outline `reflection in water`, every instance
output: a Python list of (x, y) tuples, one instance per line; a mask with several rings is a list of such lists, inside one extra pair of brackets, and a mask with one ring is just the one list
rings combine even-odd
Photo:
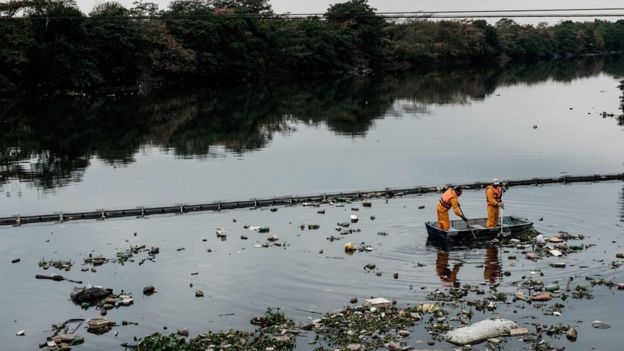
[(436, 271), (443, 285), (446, 286), (460, 287), (460, 283), (457, 279), (457, 275), (463, 263), (455, 263), (451, 271), (448, 264), (449, 258), (449, 252), (445, 250), (439, 249), (437, 254), (436, 261)]
[[(438, 249), (436, 260), (436, 272), (441, 281), (443, 286), (459, 288), (461, 286), (458, 274), (463, 264), (462, 262), (454, 263), (452, 269), (449, 266), (449, 252), (444, 249)], [(485, 257), (483, 277), (485, 282), (492, 284), (496, 283), (501, 274), (501, 265), (498, 253), (498, 247), (494, 245), (490, 245), (485, 250)]]
[(620, 219), (621, 222), (624, 222), (624, 187), (623, 187), (621, 192), (620, 193), (620, 204), (621, 208)]
[(499, 257), (498, 256), (498, 247), (494, 245), (491, 245), (486, 248), (485, 260), (484, 265), (484, 272), (483, 276), (485, 281), (491, 284), (495, 284), (501, 273)]
[(549, 79), (565, 82), (601, 73), (624, 75), (623, 58), (609, 58), (566, 61), (555, 61), (490, 68), (478, 68), (426, 73), (407, 73), (362, 79), (349, 79), (333, 82), (303, 82), (279, 86), (266, 84), (220, 90), (216, 92), (168, 93), (146, 97), (66, 97), (43, 100), (4, 101), (0, 106), (0, 181), (16, 179), (44, 188), (60, 187), (79, 180), (94, 156), (112, 165), (132, 163), (137, 152), (146, 147), (158, 147), (172, 152), (178, 158), (215, 158), (227, 153), (240, 154), (265, 147), (276, 133), (292, 133), (295, 122), (310, 125), (326, 124), (332, 132), (353, 137), (364, 136), (377, 118), (408, 113), (427, 113), (429, 104), (463, 104), (484, 99), (500, 86), (542, 82)]

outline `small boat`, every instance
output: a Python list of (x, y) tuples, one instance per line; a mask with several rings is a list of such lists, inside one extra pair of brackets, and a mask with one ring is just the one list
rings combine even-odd
[(514, 235), (527, 230), (533, 227), (533, 223), (525, 219), (513, 216), (504, 216), (502, 223), (502, 230), (500, 225), (490, 228), (486, 227), (487, 218), (483, 218), (469, 219), (467, 223), (462, 220), (452, 220), (450, 229), (446, 231), (438, 228), (437, 221), (425, 223), (428, 234), (428, 240), (436, 242), (461, 241), (486, 241), (496, 238), (502, 232), (507, 235)]

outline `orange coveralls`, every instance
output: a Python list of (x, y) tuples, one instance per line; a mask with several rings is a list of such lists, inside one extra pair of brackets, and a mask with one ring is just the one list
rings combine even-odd
[(487, 212), (487, 221), (486, 226), (489, 228), (496, 226), (498, 224), (499, 216), (499, 206), (502, 200), (502, 196), (503, 192), (501, 186), (495, 187), (491, 185), (486, 188)]
[(450, 221), (448, 212), (452, 206), (454, 213), (458, 216), (463, 216), (463, 213), (460, 208), (458, 200), (458, 196), (454, 189), (447, 189), (444, 193), (436, 206), (437, 211), (438, 223), (438, 228), (447, 231), (450, 227)]

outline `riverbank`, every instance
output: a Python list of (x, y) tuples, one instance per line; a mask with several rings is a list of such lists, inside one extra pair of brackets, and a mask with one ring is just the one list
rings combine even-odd
[[(235, 2), (223, 8), (211, 2), (204, 4), (186, 0), (177, 2), (168, 9), (146, 8), (142, 3), (130, 9), (114, 3), (98, 5), (87, 17), (72, 2), (56, 2), (42, 6), (26, 2), (0, 8), (0, 13), (13, 18), (0, 23), (4, 39), (0, 44), (0, 93), (38, 92), (72, 94), (95, 93), (105, 94), (142, 93), (173, 86), (226, 86), (261, 80), (316, 77), (331, 78), (419, 68), (426, 69), (505, 60), (534, 60), (609, 54), (624, 50), (624, 21), (562, 22), (555, 25), (521, 25), (503, 18), (494, 25), (482, 20), (469, 21), (429, 21), (425, 19), (402, 22), (391, 21), (379, 15), (364, 1), (353, 1), (332, 5), (322, 17), (289, 19), (277, 17), (271, 12), (269, 2), (263, 1), (262, 9), (252, 8), (244, 2)], [(25, 12), (27, 17), (14, 17)]]

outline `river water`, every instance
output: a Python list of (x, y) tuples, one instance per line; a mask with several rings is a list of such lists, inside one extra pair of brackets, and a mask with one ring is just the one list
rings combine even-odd
[[(17, 103), (5, 110), (2, 135), (4, 185), (0, 211), (3, 215), (247, 198), (265, 195), (295, 194), (483, 180), (493, 177), (513, 178), (623, 172), (624, 133), (614, 118), (598, 116), (604, 111), (618, 115), (619, 99), (618, 80), (624, 71), (621, 61), (611, 59), (514, 66), (503, 69), (487, 69), (385, 77), (323, 85), (249, 87), (235, 91), (146, 98), (74, 99)], [(515, 249), (485, 248), (445, 251), (426, 245), (425, 221), (435, 219), (436, 194), (373, 201), (370, 209), (358, 203), (323, 207), (327, 213), (318, 215), (316, 207), (281, 207), (275, 212), (263, 209), (28, 226), (0, 228), (0, 350), (32, 350), (49, 335), (50, 326), (72, 318), (95, 318), (100, 313), (92, 308), (85, 311), (68, 299), (74, 283), (35, 280), (34, 275), (59, 273), (72, 279), (134, 293), (135, 305), (110, 311), (108, 319), (136, 321), (138, 325), (117, 327), (118, 334), (97, 336), (78, 330), (87, 340), (80, 350), (119, 349), (120, 344), (153, 332), (189, 328), (191, 335), (228, 328), (250, 328), (249, 319), (270, 307), (281, 307), (288, 316), (301, 323), (346, 305), (352, 297), (382, 296), (404, 305), (425, 302), (427, 293), (453, 285), (500, 285), (499, 290), (513, 295), (520, 277), (541, 271), (545, 282), (582, 282), (587, 275), (624, 282), (622, 270), (608, 267), (617, 252), (623, 252), (624, 190), (621, 182), (512, 188), (506, 195), (505, 213), (530, 219), (547, 237), (561, 231), (585, 235), (586, 251), (565, 257), (566, 270), (548, 266), (562, 259), (526, 260)], [(532, 306), (505, 305), (496, 312), (477, 313), (476, 320), (498, 315), (528, 326), (533, 323), (577, 325), (579, 340), (574, 344), (554, 337), (550, 344), (572, 350), (616, 350), (618, 331), (624, 327), (620, 309), (624, 293), (596, 286), (593, 300), (568, 300), (561, 317), (547, 316)], [(80, 271), (82, 261), (89, 253), (110, 257), (132, 245), (158, 246), (161, 252), (154, 261), (104, 264), (94, 273)], [(483, 192), (466, 191), (460, 200), (468, 218), (485, 216)], [(451, 344), (426, 345), (430, 338), (422, 326), (415, 326), (408, 342), (418, 349), (453, 350)], [(351, 214), (358, 214), (360, 232), (329, 242), (337, 222), (348, 221)], [(244, 225), (267, 225), (286, 247), (256, 248), (268, 236), (243, 229)], [(68, 272), (39, 269), (40, 259), (71, 259), (75, 266)], [(371, 244), (373, 252), (344, 255), (343, 246), (346, 241)], [(311, 335), (299, 338), (297, 349), (312, 350)], [(505, 349), (530, 349), (529, 345), (511, 339)], [(154, 285), (158, 292), (148, 298), (140, 293), (145, 285)], [(609, 322), (611, 329), (592, 329), (591, 320)], [(228, 231), (227, 241), (219, 240), (214, 233), (218, 226)], [(368, 263), (375, 263), (381, 277), (362, 269)], [(299, 224), (320, 224), (320, 230), (299, 230)], [(444, 276), (459, 268), (455, 283)], [(205, 298), (193, 297), (197, 288), (204, 290)], [(27, 336), (14, 336), (22, 328)]]

